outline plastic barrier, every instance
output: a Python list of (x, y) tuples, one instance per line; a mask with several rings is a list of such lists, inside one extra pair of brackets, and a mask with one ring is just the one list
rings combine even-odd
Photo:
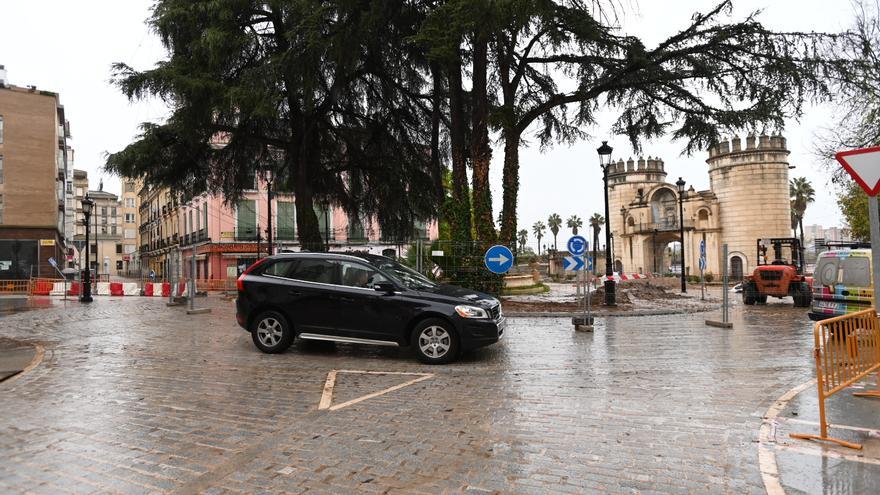
[[(802, 434), (790, 434), (791, 438), (830, 441), (849, 448), (861, 449), (863, 445), (834, 438), (828, 436), (828, 424), (826, 420), (825, 400), (829, 397), (876, 371), (880, 371), (880, 325), (875, 308), (869, 309), (817, 322), (814, 328), (814, 354), (817, 382), (820, 423), (820, 435)], [(857, 396), (880, 397), (880, 390), (852, 394)], [(880, 384), (880, 372), (878, 372), (878, 384)]]
[(79, 296), (80, 292), (80, 282), (72, 281), (74, 282), (71, 282), (68, 288), (67, 294), (70, 296)]
[(183, 296), (187, 295), (188, 291), (187, 290), (187, 282), (183, 281), (182, 281), (178, 283), (178, 290), (176, 295), (179, 296)]
[(98, 295), (110, 295), (110, 283), (108, 282), (98, 282), (96, 285), (96, 289), (95, 294)]
[(164, 297), (170, 297), (171, 295), (171, 286), (170, 282), (165, 282), (161, 284), (161, 296)]
[(144, 296), (153, 296), (154, 290), (153, 291), (154, 285), (155, 284), (147, 282), (149, 283), (144, 283)]
[(54, 289), (54, 285), (57, 280), (53, 279), (31, 279), (31, 295), (44, 295), (49, 296), (53, 289)]
[(49, 295), (56, 296), (61, 296), (65, 295), (65, 287), (66, 283), (62, 281), (63, 282), (55, 282), (51, 291)]
[(133, 296), (140, 295), (140, 289), (137, 283), (122, 283), (122, 289), (123, 295), (128, 296)]
[(123, 284), (118, 282), (111, 282), (110, 285), (110, 295), (113, 296), (122, 296), (124, 295), (123, 288)]

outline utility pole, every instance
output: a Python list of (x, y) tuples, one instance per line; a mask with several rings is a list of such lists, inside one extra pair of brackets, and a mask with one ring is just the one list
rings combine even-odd
[(267, 246), (268, 254), (270, 257), (273, 253), (272, 219), (272, 203), (273, 199), (272, 184), (272, 180), (271, 173), (269, 173), (267, 179), (268, 216), (267, 241)]

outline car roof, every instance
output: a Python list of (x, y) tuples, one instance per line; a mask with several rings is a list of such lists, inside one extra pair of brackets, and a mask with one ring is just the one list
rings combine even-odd
[(269, 257), (272, 259), (282, 259), (301, 258), (305, 257), (312, 258), (337, 259), (346, 259), (357, 258), (363, 261), (370, 263), (386, 261), (394, 261), (390, 258), (383, 256), (360, 252), (292, 252), (288, 253), (280, 253)]
[(819, 254), (819, 258), (828, 257), (837, 257), (841, 255), (848, 256), (866, 257), (870, 257), (871, 253), (871, 249), (863, 248), (854, 249), (846, 248), (841, 249), (836, 249), (824, 251)]

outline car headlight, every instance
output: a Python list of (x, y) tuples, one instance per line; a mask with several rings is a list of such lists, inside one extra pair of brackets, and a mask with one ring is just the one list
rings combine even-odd
[(464, 318), (489, 318), (487, 313), (484, 309), (474, 306), (460, 305), (455, 307), (455, 311), (459, 314), (458, 315)]

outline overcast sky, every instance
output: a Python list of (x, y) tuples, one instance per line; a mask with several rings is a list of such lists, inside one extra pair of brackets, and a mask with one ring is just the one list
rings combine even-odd
[[(161, 102), (130, 103), (109, 83), (111, 64), (120, 60), (143, 70), (165, 56), (157, 37), (144, 26), (153, 0), (42, 0), (38, 7), (32, 2), (3, 2), (0, 6), (0, 65), (5, 65), (12, 85), (31, 85), (60, 93), (71, 127), (76, 155), (76, 168), (88, 170), (92, 188), (97, 188), (104, 152), (120, 150), (134, 138), (142, 121), (160, 121), (167, 112)], [(595, 150), (604, 138), (615, 148), (614, 158), (635, 157), (625, 138), (610, 135), (610, 121), (586, 130), (593, 138), (568, 146), (558, 146), (542, 152), (535, 146), (521, 150), (521, 188), (518, 212), (520, 228), (529, 228), (537, 220), (545, 221), (549, 213), (558, 212), (564, 219), (575, 213), (585, 220), (593, 213), (603, 211), (602, 180)], [(827, 226), (840, 225), (840, 214), (829, 186), (827, 174), (811, 153), (816, 132), (831, 124), (831, 114), (828, 108), (809, 108), (801, 122), (789, 122), (785, 133), (791, 153), (791, 176), (807, 176), (817, 191), (816, 203), (807, 210), (805, 225), (817, 223)], [(735, 17), (739, 18), (752, 11), (764, 10), (758, 19), (773, 30), (838, 31), (850, 25), (853, 14), (849, 0), (735, 0)], [(716, 1), (696, 0), (624, 2), (623, 32), (641, 36), (648, 48), (687, 25), (693, 12), (709, 10)], [(709, 188), (704, 154), (680, 156), (685, 143), (659, 140), (644, 145), (644, 154), (664, 158), (670, 183), (681, 176), (698, 190)], [(492, 181), (496, 217), (501, 205), (501, 149), (496, 147), (493, 158)], [(104, 176), (105, 189), (119, 193), (118, 178)]]

